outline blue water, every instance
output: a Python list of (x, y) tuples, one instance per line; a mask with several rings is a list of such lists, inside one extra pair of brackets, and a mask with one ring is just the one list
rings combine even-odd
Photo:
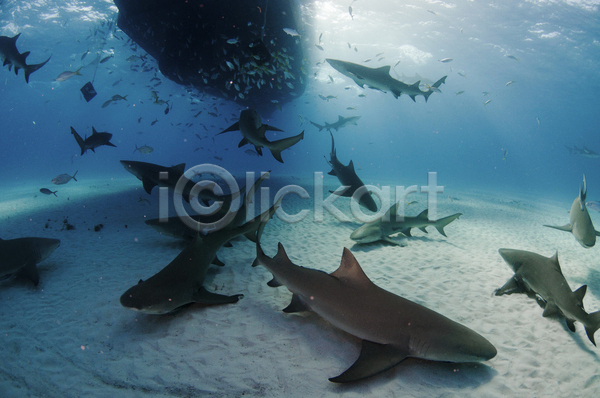
[[(71, 1), (68, 7), (56, 1), (2, 1), (0, 35), (11, 36), (21, 32), (17, 45), (20, 52), (30, 51), (29, 63), (43, 62), (51, 53), (50, 63), (32, 75), (29, 85), (5, 67), (1, 69), (0, 106), (2, 125), (0, 174), (4, 182), (35, 180), (48, 183), (57, 174), (79, 171), (78, 178), (128, 178), (118, 160), (131, 159), (163, 164), (215, 162), (233, 172), (269, 170), (282, 174), (310, 174), (315, 171), (330, 171), (324, 159), (331, 149), (329, 133), (319, 131), (308, 122), (334, 122), (338, 115), (361, 115), (359, 122), (335, 133), (339, 160), (361, 164), (360, 176), (368, 183), (391, 180), (400, 185), (425, 185), (427, 171), (437, 171), (440, 185), (518, 192), (568, 199), (575, 196), (584, 172), (587, 178), (590, 198), (598, 197), (595, 187), (600, 186), (599, 160), (569, 154), (565, 146), (586, 146), (600, 152), (597, 131), (600, 117), (597, 110), (600, 50), (597, 1), (546, 2), (528, 1), (435, 3), (390, 1), (373, 4), (353, 2), (354, 21), (349, 17), (346, 2), (304, 2), (303, 8), (307, 24), (298, 45), (305, 46), (308, 65), (305, 94), (263, 118), (265, 122), (285, 130), (287, 136), (306, 131), (304, 140), (283, 153), (284, 165), (275, 161), (267, 151), (262, 158), (247, 155), (236, 145), (240, 138), (238, 132), (211, 138), (229, 125), (243, 107), (233, 102), (207, 97), (194, 104), (186, 89), (157, 74), (163, 84), (150, 89), (155, 72), (132, 72), (127, 57), (145, 54), (116, 37), (128, 38), (117, 28), (109, 31), (104, 23), (117, 20), (117, 9), (110, 1)], [(326, 57), (358, 63), (372, 57), (368, 67), (398, 64), (391, 76), (417, 73), (434, 81), (447, 74), (446, 84), (425, 103), (422, 96), (414, 104), (406, 95), (395, 100), (391, 94), (361, 88), (326, 64), (314, 66)], [(68, 127), (72, 126), (82, 135), (91, 133), (91, 127), (112, 133), (117, 148), (104, 147), (81, 156)], [(99, 95), (87, 104), (78, 89), (92, 79)], [(153, 105), (150, 93), (154, 89), (173, 106), (167, 116), (163, 106)], [(83, 67), (81, 74), (63, 82), (52, 81), (62, 72)], [(145, 143), (156, 150), (147, 157), (132, 151)], [(117, 93), (128, 98), (102, 109), (102, 104)], [(106, 64), (91, 63), (97, 55), (115, 54)], [(338, 96), (327, 103), (319, 98), (318, 94)], [(321, 32), (323, 52), (315, 47)], [(220, 118), (206, 115), (216, 107)], [(449, 64), (437, 61), (445, 57), (454, 59)], [(382, 62), (374, 54), (385, 52)], [(205, 110), (198, 118), (192, 117), (200, 110)], [(348, 41), (359, 50), (348, 49)], [(330, 75), (336, 82), (328, 85)]]

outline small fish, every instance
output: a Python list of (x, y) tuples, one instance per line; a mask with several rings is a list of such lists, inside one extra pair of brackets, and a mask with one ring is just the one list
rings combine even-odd
[(105, 108), (110, 105), (113, 101), (112, 99), (111, 100), (107, 100), (104, 104), (103, 102), (103, 105), (100, 107)]
[(462, 90), (460, 91), (459, 91), (454, 94), (459, 95), (460, 95), (464, 93), (466, 91)]
[(398, 61), (397, 62), (394, 66), (394, 68), (398, 65), (399, 65), (401, 61), (400, 60)]
[(149, 200), (141, 197), (140, 196), (138, 202), (145, 203), (147, 203), (149, 206), (150, 204)]
[(135, 153), (135, 151), (139, 151), (141, 155), (142, 154), (148, 154), (152, 153), (154, 149), (151, 147), (146, 145), (140, 146), (142, 147), (137, 147), (137, 144), (135, 144), (135, 149), (133, 153)]
[(251, 156), (259, 156), (257, 152), (251, 149), (249, 149), (245, 151), (245, 153)]
[(315, 48), (316, 46), (319, 50), (324, 51), (324, 49), (321, 45), (317, 44), (315, 44)]
[(80, 68), (73, 72), (74, 71), (65, 71), (60, 74), (55, 80), (60, 82), (65, 81), (71, 78), (76, 75), (81, 76), (81, 75), (79, 72), (83, 67), (84, 66), (80, 67)]
[(155, 125), (158, 121), (158, 119), (155, 119), (155, 120), (151, 122), (151, 126)]
[(123, 96), (116, 94), (118, 95), (112, 95), (114, 96), (110, 99), (113, 101), (123, 100), (127, 101), (127, 99), (126, 99), (128, 95)]
[(435, 11), (430, 10), (427, 10), (428, 12), (436, 16), (438, 15), (434, 12)]
[(459, 72), (457, 72), (459, 75), (465, 78), (467, 77), (465, 73)]
[(224, 160), (223, 159), (223, 158), (218, 156), (214, 156), (214, 158), (220, 161)]
[(122, 78), (118, 79), (120, 80), (115, 81), (112, 85), (112, 87), (114, 87), (118, 85), (122, 80)]
[(538, 126), (540, 125), (540, 120), (537, 116), (536, 119)]
[(78, 171), (76, 171), (73, 176), (71, 176), (67, 174), (61, 174), (52, 179), (51, 182), (56, 185), (62, 185), (67, 183), (72, 179), (75, 181), (77, 181), (75, 177)]
[(363, 60), (364, 63), (370, 62), (372, 59), (370, 58)]
[(349, 107), (345, 108), (348, 110), (356, 110), (356, 107)]
[(417, 204), (419, 202), (415, 200), (414, 201), (408, 202), (406, 202), (406, 206), (409, 206), (413, 204)]
[(229, 44), (237, 44), (239, 42), (238, 38), (234, 38), (232, 39), (228, 39), (227, 42)]
[(376, 53), (375, 57), (379, 57), (385, 53), (386, 52), (381, 52), (377, 54)]
[(300, 36), (300, 35), (296, 30), (289, 28), (283, 28), (283, 31), (287, 34), (293, 37), (296, 36)]
[(366, 94), (360, 94), (357, 96), (364, 98), (368, 97), (367, 96)]
[(486, 101), (483, 103), (484, 106), (490, 103), (492, 100), (491, 99)]
[(349, 49), (351, 49), (352, 48), (350, 43), (348, 42), (347, 44)]
[(89, 52), (89, 48), (81, 57), (82, 62), (83, 61)]
[(304, 124), (303, 123), (303, 119), (301, 115), (299, 113), (298, 116), (300, 121), (300, 125)]
[(586, 201), (586, 206), (589, 208), (598, 212), (600, 212), (600, 202), (596, 201), (588, 201), (587, 203)]
[(484, 91), (483, 93), (482, 91), (483, 96), (487, 96), (491, 94), (492, 93)]
[(348, 7), (349, 13), (350, 17), (351, 15), (352, 21), (353, 19), (352, 7), (350, 6)]
[(142, 118), (141, 116), (138, 120), (138, 123), (141, 123)]
[(515, 81), (514, 79), (506, 83), (506, 86), (508, 86), (516, 82)]
[(512, 55), (506, 55), (507, 58), (512, 59), (518, 61), (519, 61), (521, 60)]
[(503, 159), (501, 160), (506, 161), (507, 159), (506, 158), (507, 154), (507, 150), (505, 150), (504, 153)]
[(321, 33), (319, 37), (319, 45), (321, 42), (321, 38), (322, 40), (323, 33)]
[(440, 61), (438, 62), (447, 63), (451, 62), (454, 60), (451, 58), (445, 58), (437, 61)]
[(52, 195), (56, 196), (57, 191), (52, 191), (46, 188), (42, 188), (38, 191), (46, 195)]
[(107, 62), (110, 58), (114, 57), (114, 55), (110, 55), (106, 57), (102, 59), (101, 59), (99, 63), (103, 63)]

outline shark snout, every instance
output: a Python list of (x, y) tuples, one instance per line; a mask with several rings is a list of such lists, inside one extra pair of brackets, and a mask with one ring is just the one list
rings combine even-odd
[(365, 224), (353, 231), (350, 236), (351, 239), (358, 243), (368, 243), (377, 241), (381, 239), (380, 229), (371, 224)]

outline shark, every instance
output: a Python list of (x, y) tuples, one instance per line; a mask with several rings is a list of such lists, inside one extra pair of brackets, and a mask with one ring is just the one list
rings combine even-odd
[(21, 54), (16, 47), (16, 42), (20, 35), (20, 33), (13, 37), (0, 36), (0, 57), (3, 61), (3, 66), (8, 65), (9, 72), (13, 66), (14, 68), (15, 74), (18, 75), (18, 71), (22, 69), (24, 70), (26, 83), (28, 83), (30, 75), (45, 65), (50, 59), (50, 57), (45, 61), (39, 64), (35, 64), (27, 65), (26, 60), (30, 53), (29, 51)]
[(424, 97), (426, 102), (431, 94), (439, 88), (441, 84), (445, 83), (447, 76), (442, 77), (437, 81), (426, 91), (423, 91), (419, 88), (420, 80), (410, 85), (395, 79), (390, 76), (390, 66), (385, 66), (378, 68), (370, 68), (361, 65), (339, 60), (331, 59), (325, 59), (331, 66), (339, 72), (355, 81), (356, 84), (363, 88), (366, 84), (367, 87), (385, 92), (390, 92), (397, 98), (404, 94), (408, 95), (412, 100), (416, 102), (416, 96), (421, 95)]
[(570, 223), (562, 226), (558, 226), (544, 225), (544, 226), (568, 232), (570, 231), (583, 248), (590, 248), (594, 246), (596, 242), (596, 237), (600, 236), (600, 232), (595, 230), (585, 203), (587, 192), (586, 180), (584, 174), (583, 179), (583, 183), (580, 187), (579, 195), (573, 202), (570, 212)]
[(403, 246), (403, 244), (397, 242), (391, 238), (392, 234), (401, 233), (410, 238), (412, 228), (418, 228), (427, 234), (426, 226), (434, 226), (440, 234), (446, 237), (444, 227), (461, 216), (463, 213), (457, 213), (431, 222), (428, 217), (428, 208), (415, 217), (404, 217), (400, 220), (396, 221), (399, 203), (390, 208), (386, 214), (374, 221), (364, 224), (351, 233), (350, 238), (360, 244), (372, 243), (379, 241), (383, 241), (394, 245)]
[(317, 127), (321, 131), (324, 129), (331, 132), (331, 129), (335, 129), (337, 132), (341, 128), (351, 124), (356, 125), (357, 120), (361, 117), (359, 116), (344, 117), (340, 115), (337, 121), (331, 124), (324, 121), (325, 125), (320, 125), (311, 121), (310, 123)]
[(8, 240), (4, 240), (0, 239), (0, 279), (4, 279), (14, 275), (28, 279), (36, 286), (39, 284), (39, 274), (37, 268), (37, 264), (43, 261), (51, 255), (60, 245), (60, 240), (56, 239), (31, 237), (26, 237)]
[(135, 285), (128, 289), (120, 298), (120, 303), (126, 308), (147, 314), (158, 315), (171, 313), (193, 303), (199, 303), (209, 305), (237, 303), (243, 295), (237, 294), (228, 296), (209, 292), (203, 285), (208, 268), (213, 261), (218, 250), (226, 243), (237, 236), (251, 233), (255, 234), (262, 223), (268, 221), (274, 214), (281, 204), (281, 197), (269, 210), (238, 227), (221, 229), (206, 235), (197, 234), (191, 244), (184, 249), (178, 256), (159, 272), (145, 281), (141, 280)]
[(582, 148), (575, 147), (571, 148), (565, 145), (569, 152), (569, 154), (573, 154), (585, 157), (592, 158), (600, 158), (600, 154), (586, 147), (584, 144)]
[(265, 131), (284, 131), (269, 125), (263, 124), (260, 116), (254, 109), (246, 109), (241, 112), (239, 121), (217, 134), (218, 135), (232, 131), (240, 131), (243, 137), (237, 147), (241, 147), (247, 144), (251, 144), (255, 146), (256, 152), (262, 157), (262, 147), (268, 148), (271, 152), (274, 158), (281, 163), (284, 163), (280, 152), (294, 145), (304, 138), (304, 131), (298, 135), (274, 141), (268, 141), (265, 136)]
[(291, 313), (311, 310), (333, 325), (352, 335), (362, 339), (362, 348), (358, 359), (346, 371), (328, 380), (338, 383), (355, 382), (378, 374), (392, 368), (407, 358), (412, 357), (435, 361), (454, 362), (477, 362), (492, 359), (497, 353), (496, 348), (485, 338), (473, 330), (423, 306), (378, 287), (369, 279), (350, 250), (344, 247), (340, 267), (331, 274), (318, 270), (296, 265), (290, 260), (282, 244), (278, 244), (277, 254), (272, 258), (265, 255), (257, 239), (257, 256), (253, 266), (262, 265), (274, 276), (268, 285), (274, 287), (285, 285), (292, 293), (291, 303), (282, 311)]
[(81, 155), (87, 152), (88, 149), (95, 153), (95, 149), (101, 146), (106, 146), (117, 147), (113, 144), (109, 141), (112, 138), (112, 134), (105, 132), (97, 132), (93, 126), (92, 129), (92, 135), (89, 137), (86, 136), (83, 140), (80, 135), (76, 131), (72, 126), (71, 128), (71, 133), (74, 137), (81, 150)]
[[(343, 165), (337, 158), (333, 134), (330, 132), (332, 140), (332, 147), (329, 160), (326, 159), (327, 162), (333, 169), (327, 174), (336, 176), (342, 185), (348, 188), (343, 192), (338, 194), (347, 197), (352, 197), (356, 190), (357, 190), (365, 185), (357, 175), (354, 168), (353, 161), (351, 160), (348, 165)], [(373, 212), (377, 212), (377, 205), (370, 192), (366, 192), (360, 197), (359, 204)]]
[(595, 345), (594, 333), (600, 328), (600, 311), (588, 314), (584, 309), (582, 302), (588, 286), (583, 285), (573, 293), (561, 270), (557, 251), (553, 257), (545, 257), (536, 253), (520, 250), (501, 248), (499, 254), (515, 273), (503, 286), (495, 291), (495, 296), (517, 293), (525, 293), (530, 297), (535, 298), (544, 309), (543, 317), (559, 314), (565, 317), (568, 328), (574, 333), (575, 329), (574, 321), (578, 321), (584, 325), (589, 340)]

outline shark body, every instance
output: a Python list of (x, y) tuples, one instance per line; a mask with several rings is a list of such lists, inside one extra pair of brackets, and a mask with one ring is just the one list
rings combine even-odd
[(37, 286), (39, 282), (39, 274), (36, 265), (49, 257), (60, 244), (60, 240), (56, 239), (29, 237), (9, 240), (4, 240), (0, 239), (0, 279), (8, 278), (12, 275), (27, 278)]
[(447, 76), (442, 77), (437, 81), (426, 91), (423, 91), (419, 88), (420, 80), (410, 85), (395, 79), (390, 76), (390, 66), (385, 66), (378, 68), (370, 68), (361, 65), (339, 60), (329, 59), (325, 60), (335, 69), (346, 76), (351, 78), (361, 87), (367, 86), (370, 88), (386, 92), (390, 92), (397, 98), (404, 94), (409, 96), (412, 100), (416, 102), (416, 96), (421, 95), (427, 100), (432, 93), (444, 83)]
[(283, 163), (281, 152), (286, 149), (292, 146), (304, 138), (304, 131), (298, 135), (274, 141), (267, 141), (265, 134), (266, 131), (284, 131), (275, 127), (263, 124), (260, 116), (254, 109), (248, 109), (241, 112), (239, 121), (235, 123), (217, 135), (232, 131), (240, 131), (243, 137), (237, 147), (241, 147), (247, 144), (254, 145), (257, 153), (262, 157), (262, 147), (268, 148), (276, 160)]
[(95, 149), (101, 146), (106, 146), (117, 147), (113, 144), (109, 141), (112, 137), (112, 134), (105, 132), (97, 132), (93, 126), (92, 129), (92, 135), (89, 137), (86, 136), (83, 140), (80, 135), (77, 133), (73, 127), (71, 127), (71, 133), (74, 137), (81, 150), (81, 155), (83, 155), (88, 149), (95, 153)]
[(577, 155), (589, 158), (600, 158), (600, 154), (592, 150), (587, 148), (584, 144), (582, 148), (579, 148), (575, 146), (572, 148), (565, 145), (571, 155), (572, 154)]
[(451, 362), (469, 362), (489, 360), (497, 354), (496, 348), (487, 340), (476, 332), (425, 307), (396, 295), (377, 286), (370, 281), (351, 252), (345, 247), (339, 268), (331, 274), (292, 264), (280, 242), (275, 258), (267, 257), (257, 241), (257, 257), (254, 265), (262, 264), (275, 278), (268, 284), (273, 287), (284, 285), (293, 293), (291, 304), (282, 311), (289, 313), (311, 310), (335, 326), (363, 340), (361, 353), (355, 363), (340, 375), (328, 380), (340, 383), (352, 382), (367, 378), (390, 369), (408, 357)]
[(401, 233), (410, 237), (412, 228), (418, 228), (423, 232), (427, 233), (426, 227), (433, 226), (437, 229), (439, 233), (445, 236), (444, 227), (461, 216), (463, 213), (458, 213), (433, 221), (428, 220), (428, 208), (415, 217), (404, 217), (400, 220), (396, 221), (397, 211), (399, 203), (390, 208), (385, 215), (374, 221), (364, 224), (351, 233), (350, 238), (359, 244), (374, 243), (372, 242), (383, 241), (396, 245), (402, 245), (391, 238), (392, 234)]
[(30, 53), (29, 51), (21, 54), (16, 47), (16, 42), (20, 35), (20, 33), (13, 37), (0, 36), (0, 57), (3, 61), (3, 66), (8, 65), (9, 72), (13, 66), (16, 75), (20, 69), (24, 70), (26, 83), (28, 83), (30, 75), (45, 65), (50, 59), (50, 57), (45, 61), (39, 64), (35, 64), (27, 65), (26, 59)]
[(331, 132), (331, 128), (337, 131), (340, 129), (350, 124), (357, 125), (357, 120), (361, 117), (359, 116), (344, 117), (340, 115), (337, 121), (331, 124), (324, 121), (325, 125), (320, 125), (311, 121), (310, 123), (317, 127), (321, 131), (324, 129)]
[(515, 293), (525, 293), (536, 300), (544, 308), (543, 317), (559, 314), (565, 317), (568, 328), (574, 333), (575, 329), (574, 322), (579, 320), (584, 326), (588, 337), (595, 346), (594, 334), (600, 326), (600, 311), (589, 314), (585, 312), (582, 301), (587, 289), (586, 285), (582, 286), (573, 293), (562, 273), (558, 258), (558, 253), (549, 258), (527, 251), (508, 249), (499, 249), (499, 253), (508, 265), (512, 268), (515, 273), (504, 286), (494, 292), (496, 296)]
[(582, 187), (580, 186), (579, 196), (574, 199), (570, 212), (570, 223), (563, 226), (558, 226), (544, 225), (544, 226), (568, 232), (571, 232), (578, 242), (585, 248), (590, 248), (594, 246), (596, 242), (596, 237), (600, 236), (600, 232), (596, 231), (594, 227), (585, 203), (587, 192), (586, 182), (584, 175)]
[[(360, 188), (366, 186), (356, 174), (352, 160), (350, 161), (348, 165), (344, 165), (337, 159), (334, 138), (330, 131), (332, 142), (332, 148), (329, 161), (326, 159), (327, 162), (333, 169), (327, 174), (336, 176), (342, 185), (348, 187), (344, 192), (340, 193), (341, 196), (348, 197), (352, 197), (355, 192)], [(377, 205), (370, 192), (366, 192), (359, 198), (359, 204), (373, 212), (377, 212)]]

